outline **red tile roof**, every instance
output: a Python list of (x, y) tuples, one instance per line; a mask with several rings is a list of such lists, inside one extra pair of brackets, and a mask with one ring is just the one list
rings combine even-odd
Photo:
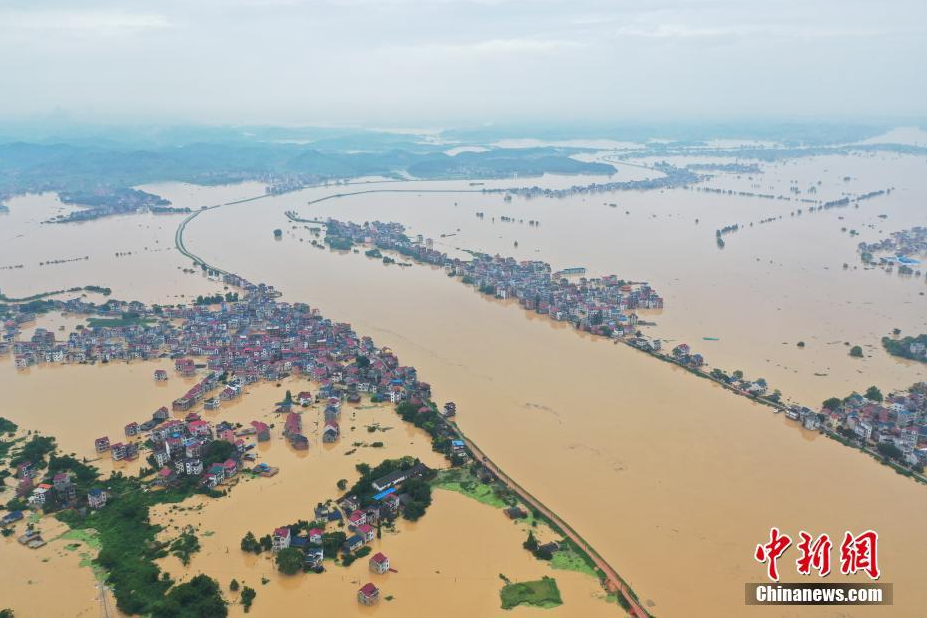
[(372, 583), (368, 583), (360, 588), (359, 592), (365, 596), (368, 597), (372, 596), (378, 592), (377, 587)]

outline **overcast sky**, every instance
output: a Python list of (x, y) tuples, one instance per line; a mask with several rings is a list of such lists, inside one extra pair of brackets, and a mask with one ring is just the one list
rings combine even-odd
[(742, 117), (830, 117), (844, 119), (925, 115), (927, 108), (927, 1), (923, 0), (636, 0), (327, 0), (0, 0), (0, 116), (13, 117), (62, 110), (76, 118), (128, 121), (201, 121), (215, 123), (351, 123), (423, 127), (522, 120), (604, 121)]

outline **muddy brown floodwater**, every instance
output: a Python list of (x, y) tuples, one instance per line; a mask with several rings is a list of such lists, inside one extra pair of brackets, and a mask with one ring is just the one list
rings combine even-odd
[[(225, 589), (232, 578), (257, 589), (258, 595), (253, 612), (259, 615), (291, 615), (294, 607), (313, 607), (313, 612), (336, 614), (372, 613), (400, 616), (448, 615), (453, 616), (493, 615), (499, 612), (500, 573), (514, 581), (537, 579), (544, 575), (555, 576), (565, 601), (558, 615), (616, 616), (617, 606), (605, 602), (596, 578), (575, 572), (555, 571), (523, 550), (521, 544), (527, 536), (527, 528), (510, 522), (501, 511), (451, 491), (435, 490), (433, 504), (419, 523), (399, 522), (395, 532), (386, 531), (372, 545), (373, 552), (386, 552), (397, 572), (378, 576), (370, 574), (366, 557), (347, 568), (326, 562), (327, 571), (321, 575), (303, 574), (289, 577), (278, 574), (269, 554), (258, 557), (240, 552), (240, 540), (249, 530), (259, 537), (282, 525), (311, 519), (314, 506), (340, 493), (334, 485), (339, 478), (356, 479), (355, 465), (363, 461), (374, 465), (387, 458), (413, 455), (433, 467), (445, 467), (443, 457), (432, 451), (428, 434), (400, 421), (389, 404), (348, 406), (342, 411), (342, 439), (336, 444), (322, 444), (318, 434), (325, 421), (318, 404), (304, 412), (304, 427), (312, 445), (308, 451), (293, 451), (281, 436), (282, 422), (272, 412), (282, 390), (262, 385), (238, 404), (219, 413), (224, 420), (246, 423), (254, 419), (277, 423), (270, 442), (258, 444), (259, 459), (281, 469), (275, 477), (241, 480), (226, 499), (195, 498), (177, 506), (163, 505), (154, 510), (153, 520), (165, 526), (164, 539), (172, 538), (188, 525), (196, 527), (202, 548), (185, 568), (174, 556), (162, 560), (163, 568), (183, 579), (201, 571), (218, 579)], [(356, 589), (371, 580), (381, 588), (381, 597), (393, 597), (373, 609), (357, 608)], [(281, 388), (299, 389), (308, 385), (304, 379), (285, 382)], [(383, 447), (354, 446), (382, 441)], [(380, 428), (375, 432), (367, 432), (368, 425)]]
[[(277, 286), (289, 301), (303, 301), (387, 345), (431, 383), (437, 401), (456, 401), (459, 426), (506, 472), (565, 519), (617, 568), (658, 616), (919, 616), (927, 604), (927, 590), (922, 586), (927, 539), (915, 522), (927, 509), (927, 489), (848, 448), (809, 432), (706, 381), (628, 348), (578, 335), (570, 328), (482, 296), (433, 268), (385, 266), (360, 254), (314, 249), (309, 231), (286, 220), (283, 211), (355, 221), (396, 219), (451, 253), (459, 247), (549, 261), (556, 267), (587, 266), (591, 274), (610, 273), (651, 283), (668, 301), (649, 334), (692, 344), (712, 365), (764, 378), (787, 395), (809, 405), (875, 384), (887, 391), (926, 378), (924, 365), (898, 362), (881, 351), (879, 338), (898, 326), (906, 335), (927, 331), (926, 282), (862, 268), (854, 246), (923, 222), (927, 164), (922, 158), (888, 155), (809, 158), (763, 165), (763, 175), (718, 174), (706, 187), (789, 195), (793, 184), (821, 201), (893, 187), (892, 193), (850, 208), (792, 215), (803, 204), (683, 189), (504, 201), (500, 195), (426, 193), (429, 188), (472, 188), (465, 182), (382, 183), (414, 193), (369, 193), (306, 205), (310, 201), (347, 189), (319, 188), (208, 211), (187, 226), (186, 247), (216, 266)], [(895, 585), (895, 605), (889, 608), (760, 608), (743, 606), (743, 583), (763, 581), (764, 568), (753, 560), (753, 547), (767, 538), (771, 525), (797, 536), (799, 529), (839, 537), (846, 531), (878, 530), (882, 580)], [(383, 542), (436, 553), (440, 571), (479, 581), (500, 564), (531, 578), (541, 566), (509, 552), (511, 529), (487, 527), (495, 511), (438, 491), (431, 511), (420, 523)], [(255, 533), (316, 503), (315, 492), (273, 488), (272, 479), (239, 484), (232, 496), (203, 507), (203, 527), (215, 531), (189, 569), (221, 567), (222, 551), (254, 523)], [(108, 276), (146, 300), (177, 297), (170, 280), (157, 277), (159, 260), (168, 278), (187, 260), (164, 251), (145, 281), (134, 281), (113, 268), (62, 276), (61, 283), (108, 285)], [(422, 593), (424, 606), (456, 593), (418, 561), (406, 571), (404, 558), (393, 603), (414, 613), (411, 596)], [(48, 380), (35, 388), (52, 388), (57, 373), (80, 393), (109, 370), (131, 382), (133, 366), (76, 368), (81, 378), (64, 378), (64, 370), (44, 368), (2, 380)], [(75, 450), (83, 448), (82, 427), (55, 431), (69, 420), (64, 405), (24, 408), (23, 416), (54, 413), (38, 426)], [(306, 469), (287, 463), (278, 483), (292, 473), (300, 486), (331, 481), (323, 451), (310, 453)], [(284, 608), (289, 587), (311, 596), (312, 580), (273, 580), (257, 592), (270, 608)], [(481, 518), (498, 554), (487, 565), (458, 540)], [(206, 205), (197, 188), (176, 184), (158, 187), (179, 206)], [(259, 558), (251, 566), (237, 553), (228, 570), (247, 578), (272, 569)], [(281, 505), (259, 509), (260, 497), (241, 501), (243, 517), (232, 515), (236, 497), (278, 491)], [(187, 295), (216, 288), (199, 274), (174, 279)], [(714, 244), (714, 229), (740, 222), (723, 251)], [(464, 593), (475, 613), (495, 613), (486, 596)], [(556, 572), (566, 597), (585, 598), (581, 585)], [(844, 341), (864, 346), (866, 359), (849, 359)], [(292, 455), (275, 444), (264, 457), (289, 462)], [(0, 270), (0, 290), (13, 280), (23, 292), (36, 291)], [(105, 222), (93, 222), (79, 231), (92, 239)], [(122, 411), (107, 422), (114, 434), (126, 421)], [(446, 562), (442, 547), (463, 558), (455, 568)], [(145, 394), (130, 415), (151, 412)], [(783, 563), (784, 580), (797, 580), (791, 561)], [(226, 533), (217, 523), (225, 516), (235, 523)], [(113, 230), (131, 227), (137, 220), (125, 217)], [(550, 186), (570, 186), (570, 179), (552, 179)], [(281, 241), (272, 239), (276, 227), (286, 230)], [(531, 229), (517, 220), (542, 222)]]
[[(862, 270), (843, 272), (841, 263), (853, 259), (855, 241), (840, 234), (841, 216), (868, 218), (890, 211), (902, 228), (918, 216), (901, 192), (853, 212), (827, 211), (739, 232), (723, 253), (714, 246), (713, 228), (747, 205), (756, 218), (779, 204), (679, 191), (618, 195), (619, 213), (601, 204), (612, 197), (502, 204), (500, 196), (371, 195), (300, 206), (294, 196), (253, 207), (235, 206), (202, 216), (188, 229), (187, 246), (207, 260), (254, 279), (272, 281), (291, 300), (306, 300), (391, 346), (432, 383), (437, 400), (458, 402), (460, 426), (505, 470), (568, 521), (626, 577), (658, 615), (751, 615), (769, 611), (743, 607), (743, 582), (762, 581), (763, 571), (751, 556), (772, 525), (796, 534), (801, 529), (834, 535), (871, 528), (880, 532), (884, 580), (896, 585), (895, 616), (917, 615), (927, 599), (919, 584), (927, 538), (911, 525), (910, 515), (927, 509), (926, 489), (844, 446), (802, 431), (767, 408), (748, 403), (707, 382), (627, 348), (579, 336), (570, 329), (485, 298), (434, 269), (386, 267), (359, 254), (314, 249), (307, 229), (289, 227), (281, 242), (271, 238), (283, 209), (353, 220), (398, 220), (423, 233), (462, 231), (442, 244), (523, 255), (535, 255), (560, 267), (594, 261), (596, 271), (649, 280), (668, 297), (668, 309), (655, 320), (662, 324), (673, 311), (680, 323), (702, 324), (701, 332), (726, 340), (726, 332), (754, 332), (758, 352), (732, 345), (737, 366), (810, 403), (874, 383), (899, 387), (925, 377), (923, 367), (901, 364), (877, 352), (877, 338), (896, 324), (909, 331), (924, 324), (922, 283)], [(813, 339), (823, 341), (808, 358), (830, 367), (831, 379), (818, 383), (813, 374), (775, 369), (782, 342)], [(541, 219), (539, 239), (526, 230), (474, 218), (475, 210)], [(873, 349), (863, 368), (823, 344), (832, 339), (862, 341)], [(800, 615), (877, 615), (886, 610), (811, 608)], [(821, 251), (803, 224), (833, 237), (834, 256)], [(757, 248), (768, 244), (777, 263), (775, 268), (755, 259)], [(625, 224), (620, 212), (632, 204), (640, 222)], [(691, 342), (714, 362), (716, 351), (706, 342)], [(866, 162), (848, 159), (843, 165), (862, 175)], [(802, 234), (793, 252), (782, 249), (791, 234)], [(822, 260), (813, 273), (790, 263)], [(707, 231), (695, 239), (694, 217), (701, 216)], [(526, 241), (511, 249), (512, 228)], [(891, 309), (884, 304), (888, 289), (897, 296)], [(923, 161), (904, 160), (911, 170), (923, 168)], [(924, 187), (916, 184), (909, 192), (921, 196)], [(652, 209), (663, 221), (646, 220)], [(247, 245), (247, 255), (230, 248)], [(875, 182), (857, 188), (875, 190)]]

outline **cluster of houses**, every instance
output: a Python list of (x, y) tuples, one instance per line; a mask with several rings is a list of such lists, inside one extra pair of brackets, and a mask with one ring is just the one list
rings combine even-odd
[[(377, 348), (369, 337), (359, 337), (348, 324), (331, 322), (307, 305), (280, 303), (272, 287), (251, 284), (233, 275), (226, 275), (227, 283), (240, 286), (248, 292), (241, 301), (214, 307), (204, 306), (153, 308), (137, 303), (112, 302), (100, 306), (78, 300), (53, 302), (55, 310), (108, 317), (129, 312), (146, 319), (119, 325), (88, 327), (69, 334), (66, 341), (56, 341), (54, 332), (38, 329), (29, 342), (13, 341), (14, 352), (30, 362), (96, 362), (172, 357), (177, 374), (190, 377), (203, 369), (204, 377), (170, 406), (175, 413), (185, 412), (201, 401), (207, 409), (211, 399), (230, 400), (239, 396), (244, 386), (262, 380), (277, 380), (289, 375), (303, 375), (319, 383), (317, 399), (326, 403), (322, 441), (333, 442), (340, 438), (339, 416), (342, 400), (358, 402), (363, 392), (394, 403), (407, 400), (420, 407), (430, 398), (430, 385), (418, 380), (414, 367), (402, 366), (389, 348)], [(97, 453), (110, 452), (113, 460), (133, 460), (139, 456), (137, 437), (147, 432), (162, 483), (169, 483), (178, 475), (202, 475), (205, 484), (215, 486), (236, 473), (239, 461), (231, 460), (203, 470), (202, 453), (211, 439), (226, 439), (241, 453), (247, 448), (232, 427), (220, 425), (215, 428), (192, 412), (183, 420), (171, 418), (171, 411), (162, 406), (144, 423), (131, 422), (123, 429), (127, 440), (112, 443), (107, 435), (94, 441)], [(287, 412), (284, 434), (296, 448), (308, 448), (298, 412), (288, 410), (289, 402), (280, 411)], [(251, 429), (259, 441), (269, 439), (268, 425), (255, 420)], [(295, 400), (302, 405), (313, 402), (312, 395), (303, 391)], [(8, 327), (13, 335), (22, 321), (11, 317)], [(167, 380), (166, 370), (155, 370), (154, 380)], [(22, 315), (22, 319), (34, 319), (35, 315)], [(52, 359), (48, 352), (58, 351)]]
[[(250, 458), (246, 453), (254, 445), (248, 445), (242, 436), (255, 434), (259, 441), (269, 439), (269, 427), (264, 423), (253, 420), (251, 427), (241, 430), (226, 422), (220, 422), (215, 427), (196, 413), (190, 412), (183, 419), (171, 418), (166, 407), (162, 407), (152, 415), (152, 419), (141, 424), (133, 422), (126, 425), (124, 431), (127, 438), (138, 436), (144, 431), (151, 448), (149, 459), (158, 469), (155, 479), (156, 484), (165, 486), (174, 483), (182, 476), (199, 477), (203, 485), (213, 488), (232, 478), (238, 473), (243, 459)], [(136, 459), (138, 455), (138, 442), (132, 442), (111, 444), (108, 435), (95, 439), (95, 450), (101, 454), (109, 451), (114, 461)], [(234, 447), (232, 457), (206, 467), (203, 460), (211, 443), (217, 440), (226, 441)]]
[[(927, 383), (919, 382), (906, 391), (892, 393), (879, 402), (856, 393), (845, 399), (834, 409), (823, 407), (817, 412), (807, 407), (795, 405), (784, 407), (786, 417), (799, 422), (807, 430), (828, 432), (850, 438), (865, 446), (876, 446), (890, 444), (902, 455), (897, 459), (908, 466), (917, 469), (927, 466)], [(667, 358), (700, 372), (704, 372), (705, 359), (691, 350), (685, 343), (675, 346), (669, 355), (660, 354), (660, 341), (635, 337), (626, 341), (631, 345), (650, 353)], [(764, 397), (778, 403), (778, 397), (767, 397), (769, 385), (764, 379), (753, 380), (730, 376), (716, 369), (709, 375), (724, 382), (743, 394), (755, 397)]]
[[(18, 465), (15, 472), (17, 481), (15, 492), (17, 498), (24, 499), (33, 509), (57, 510), (63, 508), (71, 508), (82, 507), (84, 503), (92, 509), (98, 509), (106, 505), (107, 495), (103, 489), (92, 489), (85, 495), (80, 494), (70, 472), (63, 471), (53, 474), (49, 482), (37, 482), (40, 476), (40, 470), (30, 462), (23, 462)], [(21, 511), (12, 511), (0, 521), (1, 527), (22, 519)]]
[(920, 382), (913, 385), (909, 390), (888, 395), (881, 401), (874, 401), (855, 393), (843, 400), (836, 410), (822, 407), (818, 413), (806, 408), (792, 409), (786, 414), (791, 418), (800, 420), (808, 430), (821, 428), (847, 436), (854, 436), (861, 444), (871, 446), (890, 444), (896, 447), (901, 454), (900, 459), (907, 465), (915, 467), (927, 465), (927, 382)]
[[(37, 549), (47, 544), (40, 531), (29, 526), (24, 533), (17, 538), (19, 543), (33, 549)], [(18, 509), (10, 512), (0, 518), (0, 528), (5, 529), (24, 519), (24, 513)]]
[[(305, 304), (277, 302), (279, 295), (271, 286), (254, 285), (232, 274), (224, 275), (225, 283), (245, 290), (240, 301), (211, 306), (150, 307), (140, 303), (112, 301), (100, 306), (80, 299), (47, 301), (45, 309), (104, 318), (124, 318), (127, 313), (137, 319), (115, 319), (105, 325), (86, 326), (68, 334), (65, 340), (57, 340), (55, 332), (39, 328), (27, 342), (16, 339), (23, 325), (37, 316), (13, 305), (3, 326), (3, 351), (15, 353), (18, 367), (46, 363), (88, 363), (171, 358), (180, 377), (204, 376), (169, 407), (158, 408), (147, 421), (128, 423), (118, 441), (102, 435), (93, 442), (97, 454), (109, 453), (114, 461), (138, 459), (141, 444), (151, 448), (148, 458), (157, 468), (155, 484), (168, 485), (191, 479), (213, 488), (236, 476), (246, 458), (254, 460), (243, 437), (253, 435), (258, 442), (270, 439), (270, 427), (258, 420), (243, 428), (220, 422), (214, 426), (189, 409), (200, 403), (208, 409), (211, 401), (238, 398), (246, 385), (261, 381), (276, 381), (291, 375), (302, 375), (318, 384), (316, 396), (304, 391), (293, 400), (279, 404), (278, 412), (285, 413), (284, 436), (297, 448), (309, 447), (296, 406), (325, 402), (324, 443), (340, 439), (339, 418), (342, 402), (359, 402), (363, 393), (391, 403), (406, 402), (429, 414), (430, 385), (418, 379), (415, 367), (403, 366), (389, 348), (377, 348), (369, 337), (358, 337), (349, 324), (333, 322)], [(28, 465), (21, 472), (20, 495), (39, 507), (53, 494), (64, 505), (74, 505), (77, 497), (65, 474), (51, 483), (34, 484)], [(219, 439), (235, 446), (227, 460), (207, 463), (208, 446)], [(394, 488), (385, 488), (381, 498), (385, 512), (397, 512), (401, 504)], [(372, 534), (366, 521), (358, 524), (350, 544), (368, 543)], [(107, 493), (99, 489), (86, 494), (87, 505), (98, 509), (106, 505)], [(155, 382), (167, 381), (169, 372), (158, 368), (153, 374)], [(278, 470), (266, 465), (258, 474), (271, 477)], [(456, 407), (449, 403), (444, 415), (453, 416)]]
[(84, 191), (60, 192), (59, 197), (63, 203), (80, 206), (66, 214), (58, 214), (45, 223), (65, 223), (87, 221), (113, 215), (130, 214), (149, 211), (156, 212), (189, 212), (189, 209), (181, 209), (169, 208), (172, 202), (160, 196), (136, 189), (122, 188), (97, 187), (92, 190)]
[(674, 347), (671, 353), (674, 360), (681, 364), (696, 368), (702, 367), (705, 363), (705, 359), (701, 354), (693, 352), (688, 344), (683, 343)]
[[(349, 534), (339, 550), (347, 556), (372, 543), (377, 536), (377, 526), (384, 521), (390, 521), (398, 517), (401, 508), (409, 497), (401, 492), (401, 484), (408, 480), (421, 477), (429, 473), (429, 469), (420, 461), (408, 468), (395, 471), (372, 481), (371, 486), (375, 494), (364, 500), (354, 495), (343, 496), (334, 506), (318, 505), (314, 512), (314, 526), (303, 533), (289, 526), (276, 528), (271, 536), (271, 546), (274, 553), (293, 546), (303, 552), (306, 567), (317, 572), (324, 570), (322, 563), (325, 556), (323, 546), (324, 527), (329, 523), (336, 524), (346, 523)], [(370, 557), (368, 564), (370, 572), (381, 575), (392, 570), (388, 556), (378, 551)], [(358, 589), (357, 599), (362, 605), (373, 605), (379, 600), (379, 589), (371, 582)]]
[[(909, 229), (894, 232), (888, 237), (876, 242), (869, 243), (861, 242), (858, 246), (858, 250), (865, 261), (870, 262), (878, 261), (881, 265), (895, 265), (911, 267), (920, 263), (910, 256), (914, 256), (927, 254), (927, 227), (917, 226)], [(886, 255), (876, 256), (877, 253), (890, 253), (893, 255)]]
[[(430, 398), (430, 385), (418, 379), (415, 367), (402, 366), (389, 348), (377, 348), (369, 337), (359, 337), (349, 324), (333, 322), (305, 304), (277, 302), (273, 286), (254, 285), (234, 275), (224, 275), (227, 283), (242, 287), (247, 293), (240, 302), (209, 306), (148, 307), (140, 303), (109, 302), (103, 306), (78, 300), (49, 302), (56, 311), (112, 318), (129, 311), (142, 319), (123, 325), (87, 327), (70, 333), (66, 341), (56, 341), (54, 332), (38, 329), (30, 341), (14, 341), (19, 325), (36, 317), (32, 314), (15, 315), (6, 323), (9, 345), (17, 358), (17, 367), (49, 362), (73, 363), (174, 358), (176, 370), (182, 375), (192, 375), (202, 367), (208, 372), (201, 382), (171, 404), (174, 412), (184, 412), (202, 400), (206, 404), (223, 373), (227, 378), (217, 396), (220, 401), (238, 398), (244, 386), (260, 381), (276, 381), (289, 375), (303, 375), (319, 383), (318, 400), (333, 400), (326, 411), (329, 439), (338, 439), (337, 410), (330, 414), (342, 398), (355, 403), (364, 392), (393, 403), (410, 400), (422, 403)], [(155, 373), (156, 381), (168, 379), (163, 370)]]
[(482, 291), (502, 299), (515, 298), (524, 309), (550, 316), (554, 320), (572, 322), (578, 329), (605, 336), (622, 336), (634, 334), (638, 323), (635, 309), (661, 309), (664, 301), (648, 284), (632, 284), (612, 275), (596, 278), (568, 279), (564, 271), (554, 273), (549, 263), (538, 261), (518, 261), (510, 257), (475, 255), (472, 261), (449, 257), (417, 239), (413, 242), (405, 234), (405, 227), (398, 223), (369, 222), (362, 225), (330, 219), (327, 224), (327, 234), (373, 245), (382, 249), (395, 251), (419, 261), (443, 267), (447, 273), (475, 285)]

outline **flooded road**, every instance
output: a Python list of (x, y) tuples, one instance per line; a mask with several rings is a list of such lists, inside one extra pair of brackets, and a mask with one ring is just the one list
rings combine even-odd
[[(295, 210), (304, 217), (399, 221), (450, 253), (463, 248), (549, 261), (556, 268), (585, 265), (590, 272), (648, 281), (666, 298), (666, 310), (646, 318), (658, 323), (647, 332), (672, 341), (687, 341), (713, 365), (764, 378), (786, 395), (809, 405), (877, 383), (885, 391), (926, 378), (924, 366), (896, 361), (882, 351), (878, 340), (897, 326), (905, 335), (927, 331), (926, 282), (861, 267), (855, 245), (923, 222), (924, 159), (883, 155), (806, 159), (768, 164), (761, 179), (719, 173), (706, 187), (789, 195), (792, 184), (822, 200), (894, 187), (892, 193), (848, 208), (792, 215), (803, 203), (682, 189), (503, 201), (502, 195), (424, 193), (425, 188), (473, 188), (466, 182), (388, 183), (423, 189), (421, 194), (370, 193), (306, 204), (334, 192), (329, 186), (212, 210), (196, 218), (187, 228), (186, 247), (215, 265), (276, 286), (287, 300), (306, 302), (390, 347), (432, 385), (436, 401), (457, 401), (459, 426), (510, 475), (571, 524), (624, 576), (656, 615), (916, 616), (927, 603), (921, 582), (927, 539), (913, 523), (927, 507), (926, 489), (871, 461), (867, 456), (795, 427), (791, 422), (699, 378), (623, 346), (578, 335), (570, 327), (487, 298), (430, 267), (392, 268), (359, 254), (313, 248), (309, 231), (286, 220), (284, 210)], [(774, 525), (795, 536), (800, 529), (840, 537), (844, 530), (878, 530), (884, 582), (895, 583), (895, 607), (876, 610), (858, 608), (761, 610), (743, 607), (743, 583), (762, 581), (764, 570), (751, 555)], [(203, 205), (187, 185), (156, 186), (178, 206)], [(736, 222), (742, 226), (719, 251), (713, 231)], [(144, 300), (176, 297), (176, 290), (158, 280)], [(864, 346), (865, 359), (849, 359), (844, 342)], [(196, 273), (184, 294), (214, 285)], [(166, 274), (176, 271), (177, 254), (164, 252)], [(434, 507), (437, 515), (448, 501), (438, 494)], [(8, 271), (0, 271), (0, 289), (7, 290)], [(150, 285), (124, 278), (126, 289)], [(273, 228), (285, 230), (282, 240), (273, 239)], [(784, 580), (797, 579), (789, 564)]]
[[(291, 300), (305, 300), (385, 342), (432, 383), (437, 401), (457, 401), (460, 426), (513, 477), (573, 525), (620, 571), (660, 615), (759, 614), (742, 606), (742, 584), (763, 577), (751, 553), (773, 525), (796, 534), (801, 528), (840, 536), (844, 530), (878, 529), (886, 580), (908, 593), (896, 596), (895, 615), (915, 615), (927, 601), (917, 584), (927, 540), (910, 526), (910, 518), (883, 505), (911, 504), (912, 513), (927, 508), (925, 489), (854, 451), (813, 434), (804, 433), (784, 418), (734, 396), (712, 384), (625, 347), (582, 337), (567, 327), (485, 298), (435, 269), (389, 267), (360, 255), (311, 248), (309, 231), (289, 226), (280, 242), (271, 236), (281, 210), (353, 220), (397, 220), (449, 247), (457, 246), (551, 260), (555, 268), (578, 264), (652, 283), (668, 300), (655, 331), (688, 323), (726, 343), (729, 332), (752, 332), (759, 354), (730, 346), (739, 368), (765, 378), (788, 394), (819, 400), (834, 390), (841, 393), (873, 383), (899, 387), (924, 377), (923, 367), (899, 364), (874, 347), (890, 324), (914, 332), (926, 317), (918, 309), (924, 284), (862, 269), (843, 271), (840, 265), (855, 255), (855, 241), (841, 234), (841, 216), (864, 232), (863, 223), (884, 212), (900, 228), (919, 217), (901, 192), (851, 211), (817, 213), (739, 232), (722, 252), (715, 247), (713, 230), (750, 201), (681, 190), (616, 195), (622, 206), (614, 210), (601, 202), (615, 197), (502, 203), (501, 196), (374, 196), (300, 207), (296, 195), (265, 202), (259, 208), (233, 207), (201, 217), (188, 230), (187, 245), (204, 258), (256, 280), (272, 281)], [(825, 342), (808, 351), (809, 365), (827, 368), (827, 381), (791, 369), (791, 344), (798, 340)], [(848, 340), (871, 346), (873, 357), (863, 359), (865, 374), (841, 351), (823, 345), (832, 340)], [(541, 220), (539, 229), (475, 218), (476, 210)], [(834, 256), (813, 242), (815, 227), (832, 229)], [(800, 615), (875, 615), (870, 609), (810, 610)], [(852, 277), (852, 297), (834, 296), (835, 277)], [(775, 252), (774, 268), (754, 254), (765, 242)], [(811, 273), (797, 265), (814, 259), (829, 267)], [(718, 350), (693, 341), (715, 365)], [(831, 320), (809, 311), (819, 302)], [(890, 289), (897, 301), (888, 308), (883, 298)], [(807, 241), (783, 245), (792, 233)], [(248, 255), (226, 249), (231, 246), (248, 246)], [(213, 225), (222, 228), (225, 239), (219, 243)], [(788, 357), (771, 353), (789, 347)], [(655, 273), (673, 274), (664, 283)]]

